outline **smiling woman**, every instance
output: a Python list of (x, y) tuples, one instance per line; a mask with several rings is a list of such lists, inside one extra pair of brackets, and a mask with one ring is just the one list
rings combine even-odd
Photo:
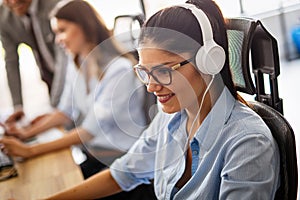
[(114, 162), (109, 169), (95, 175), (83, 183), (51, 197), (50, 199), (79, 199), (101, 197), (124, 190), (129, 191), (142, 184), (150, 184), (153, 178), (155, 193), (158, 199), (238, 199), (242, 196), (247, 199), (274, 199), (275, 193), (279, 185), (279, 154), (277, 145), (269, 129), (259, 116), (245, 104), (243, 100), (237, 93), (234, 87), (229, 66), (227, 35), (225, 23), (222, 13), (215, 1), (207, 0), (189, 0), (186, 4), (174, 5), (158, 11), (146, 20), (141, 30), (138, 46), (139, 60), (139, 65), (135, 67), (138, 75), (147, 88), (148, 92), (154, 93), (160, 102), (163, 111), (158, 113), (152, 122), (139, 139), (131, 148), (129, 152)]

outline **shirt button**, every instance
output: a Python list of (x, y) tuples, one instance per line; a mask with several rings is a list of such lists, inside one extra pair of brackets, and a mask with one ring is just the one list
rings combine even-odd
[(193, 151), (193, 155), (198, 155), (198, 151)]

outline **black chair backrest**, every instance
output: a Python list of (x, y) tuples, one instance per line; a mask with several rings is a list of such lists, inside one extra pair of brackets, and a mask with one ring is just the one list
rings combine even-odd
[[(278, 50), (277, 41), (266, 29), (261, 22), (261, 21), (249, 18), (241, 18), (231, 18), (227, 19), (227, 30), (229, 42), (229, 47), (230, 65), (233, 72), (233, 78), (238, 90), (251, 95), (255, 95), (255, 99), (260, 102), (262, 102), (272, 107), (283, 114), (283, 110), (282, 99), (279, 99), (277, 78), (280, 73)], [(268, 76), (269, 80), (269, 93), (266, 92), (265, 76)], [(253, 83), (252, 76), (255, 81), (255, 87)], [(253, 73), (249, 73), (251, 69)], [(250, 55), (252, 59), (249, 59)]]
[(274, 109), (262, 103), (255, 101), (251, 102), (248, 102), (253, 110), (261, 116), (264, 121), (270, 129), (278, 145), (280, 153), (280, 172), (281, 184), (279, 189), (277, 190), (275, 199), (282, 200), (292, 200), (297, 199), (298, 181), (297, 163), (295, 139), (293, 130), (287, 120), (283, 116), (283, 115)]
[[(293, 129), (283, 115), (283, 109), (282, 100), (278, 94), (277, 78), (279, 74), (279, 62), (277, 42), (275, 38), (267, 31), (259, 20), (243, 17), (238, 18), (232, 18), (227, 20), (227, 29), (229, 45), (229, 60), (234, 82), (238, 91), (251, 95), (255, 95), (255, 101), (248, 102), (252, 109), (261, 116), (270, 129), (278, 145), (280, 153), (280, 171), (281, 185), (276, 194), (275, 200), (292, 200), (297, 198), (298, 184), (298, 176), (295, 138)], [(270, 92), (268, 95), (265, 90), (266, 87), (264, 77), (266, 74), (269, 78), (269, 84)], [(256, 80), (254, 85), (252, 79)]]
[(142, 14), (136, 14), (132, 15), (120, 15), (115, 17), (114, 22), (113, 30), (113, 34), (117, 41), (121, 42), (128, 52), (130, 52), (138, 59), (137, 51), (136, 51), (138, 35), (139, 35), (139, 30), (142, 25), (144, 21), (144, 15)]

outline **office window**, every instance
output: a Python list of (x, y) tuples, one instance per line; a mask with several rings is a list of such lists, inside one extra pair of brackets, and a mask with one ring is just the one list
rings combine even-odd
[(241, 9), (242, 14), (249, 15), (257, 14), (265, 12), (270, 11), (276, 10), (280, 8), (281, 0), (240, 0), (240, 2), (242, 10)]
[(241, 5), (243, 15), (253, 15), (267, 12), (272, 11), (280, 11), (280, 9), (288, 7), (299, 4), (300, 2), (300, 0), (262, 0), (264, 1), (258, 0), (239, 0)]
[[(146, 13), (146, 17), (150, 16), (160, 9), (167, 6), (186, 2), (186, 0), (126, 0), (122, 1), (116, 0), (86, 0), (89, 2), (96, 8), (104, 19), (109, 27), (112, 28), (113, 26), (114, 17), (119, 15), (128, 14), (132, 14), (143, 13), (142, 6), (140, 5), (144, 4)], [(225, 17), (235, 17), (243, 15), (246, 16), (251, 16), (272, 11), (276, 11), (283, 7), (294, 6), (292, 5), (300, 4), (300, 0), (215, 0), (220, 7)]]
[(145, 5), (146, 11), (146, 17), (149, 17), (157, 11), (161, 9), (162, 8), (172, 5), (178, 4), (182, 4), (185, 3), (186, 0), (143, 0)]
[(108, 28), (112, 29), (113, 28), (114, 20), (115, 17), (120, 15), (131, 14), (135, 14), (142, 13), (142, 8), (140, 2), (140, 0), (121, 0), (123, 1), (117, 0), (87, 0), (90, 4), (94, 6), (106, 23), (108, 27)]
[(298, 4), (299, 5), (300, 4), (300, 0), (282, 0), (282, 6), (285, 7), (292, 6)]
[(230, 4), (228, 1), (229, 0), (215, 0), (216, 2), (219, 6), (222, 11), (224, 17), (235, 17), (240, 16), (241, 10), (240, 4), (240, 0), (230, 0)]

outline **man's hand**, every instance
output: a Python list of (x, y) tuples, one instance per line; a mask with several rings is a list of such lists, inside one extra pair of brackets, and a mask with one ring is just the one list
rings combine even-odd
[(36, 123), (45, 117), (49, 115), (50, 114), (45, 114), (41, 115), (37, 117), (31, 121), (31, 125), (35, 124)]
[(18, 138), (22, 140), (29, 139), (27, 138), (31, 137), (28, 132), (29, 129), (30, 131), (30, 127), (32, 123), (26, 117), (22, 109), (19, 109), (9, 117), (8, 118), (5, 122), (4, 125), (5, 131), (5, 135), (9, 136), (13, 136)]
[(24, 111), (21, 109), (17, 109), (19, 110), (16, 110), (13, 114), (9, 116), (7, 120), (6, 119), (5, 124), (8, 124), (15, 123), (20, 120), (21, 120), (21, 118), (25, 116)]

